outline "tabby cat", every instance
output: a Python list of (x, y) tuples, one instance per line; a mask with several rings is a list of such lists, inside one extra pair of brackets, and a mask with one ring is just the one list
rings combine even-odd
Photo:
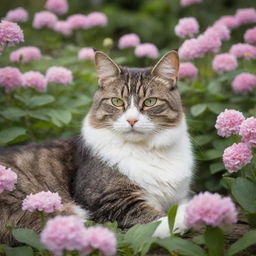
[(99, 81), (99, 87), (94, 96), (92, 107), (83, 122), (80, 136), (64, 140), (57, 140), (41, 144), (31, 144), (23, 146), (12, 147), (0, 150), (0, 164), (10, 168), (18, 174), (18, 180), (15, 190), (11, 192), (5, 191), (0, 194), (0, 243), (15, 243), (4, 226), (9, 225), (17, 227), (29, 227), (39, 231), (40, 227), (36, 214), (21, 210), (22, 201), (27, 194), (45, 191), (59, 192), (64, 204), (64, 210), (59, 214), (68, 215), (75, 214), (86, 220), (92, 220), (100, 223), (108, 221), (117, 221), (120, 228), (128, 228), (137, 223), (147, 223), (162, 220), (154, 235), (164, 237), (169, 235), (166, 213), (169, 207), (174, 204), (180, 204), (175, 225), (176, 232), (183, 232), (187, 229), (183, 220), (185, 207), (193, 172), (193, 157), (180, 96), (176, 86), (179, 67), (179, 59), (176, 51), (171, 51), (164, 55), (153, 68), (130, 68), (120, 67), (103, 52), (98, 51), (94, 54)]

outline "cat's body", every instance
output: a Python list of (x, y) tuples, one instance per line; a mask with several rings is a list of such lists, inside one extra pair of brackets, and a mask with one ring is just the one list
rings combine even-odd
[[(33, 216), (20, 210), (21, 200), (28, 194), (48, 190), (59, 192), (67, 207), (63, 214), (71, 214), (86, 215), (86, 218), (98, 222), (117, 221), (121, 228), (127, 228), (137, 223), (146, 223), (163, 219), (162, 223), (156, 231), (156, 236), (168, 236), (168, 226), (166, 217), (166, 212), (172, 204), (181, 204), (187, 198), (192, 175), (193, 159), (182, 106), (176, 87), (176, 80), (178, 69), (178, 61), (176, 53), (170, 52), (160, 60), (153, 69), (127, 69), (118, 67), (112, 60), (102, 53), (96, 54), (96, 62), (99, 78), (100, 87), (95, 95), (92, 107), (84, 121), (80, 138), (74, 138), (70, 140), (55, 142), (60, 144), (58, 157), (55, 157), (56, 165), (51, 166), (53, 153), (48, 153), (41, 161), (41, 165), (36, 166), (36, 175), (26, 175), (26, 167), (32, 172), (30, 165), (14, 165), (10, 153), (0, 158), (0, 163), (15, 170), (19, 176), (19, 172), (23, 173), (15, 191), (0, 195), (6, 202), (0, 210), (1, 215), (3, 210), (6, 217), (1, 224), (1, 234), (4, 225), (25, 226), (32, 223), (14, 220), (24, 216)], [(176, 227), (179, 231), (184, 231), (185, 226), (183, 221), (184, 207), (179, 208)], [(25, 151), (29, 148), (24, 148), (24, 162), (35, 161)], [(11, 210), (9, 202), (14, 197), (15, 210)], [(31, 183), (31, 190), (28, 183), (36, 179), (36, 185)], [(43, 182), (42, 172), (46, 175)], [(81, 206), (84, 210), (79, 209), (76, 205)], [(68, 154), (70, 159), (65, 162)], [(48, 184), (49, 178), (53, 184)], [(25, 192), (20, 194), (19, 190)], [(26, 178), (26, 183), (22, 182)], [(6, 163), (5, 159), (9, 159)], [(9, 220), (7, 216), (11, 216)]]

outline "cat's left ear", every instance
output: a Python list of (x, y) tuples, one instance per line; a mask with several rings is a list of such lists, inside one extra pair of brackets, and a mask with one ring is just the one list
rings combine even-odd
[(179, 66), (179, 57), (177, 52), (175, 51), (169, 51), (161, 58), (153, 68), (151, 72), (152, 74), (157, 76), (165, 80), (172, 81), (176, 81), (178, 76)]

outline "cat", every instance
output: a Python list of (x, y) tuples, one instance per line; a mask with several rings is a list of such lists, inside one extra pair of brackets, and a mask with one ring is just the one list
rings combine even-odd
[(147, 223), (162, 220), (156, 231), (154, 237), (165, 237), (169, 235), (168, 221), (166, 214), (169, 207), (174, 204), (179, 204), (175, 225), (175, 232), (183, 233), (187, 230), (184, 220), (184, 214), (193, 175), (193, 156), (180, 96), (177, 87), (177, 82), (179, 67), (179, 57), (175, 51), (168, 52), (159, 60), (153, 68), (127, 68), (118, 66), (109, 56), (102, 52), (96, 50), (95, 55), (96, 70), (98, 75), (99, 87), (94, 96), (92, 105), (82, 124), (81, 135), (65, 140), (58, 140), (41, 144), (34, 144), (6, 149), (0, 153), (0, 163), (14, 170), (18, 176), (18, 182), (16, 188), (13, 192), (4, 191), (0, 196), (1, 207), (0, 213), (3, 217), (0, 221), (0, 242), (13, 242), (12, 238), (4, 228), (7, 224), (17, 227), (31, 227), (39, 232), (40, 228), (36, 215), (32, 213), (21, 211), (21, 202), (27, 194), (48, 190), (59, 193), (63, 200), (64, 206), (64, 212), (54, 214), (77, 215), (85, 220), (92, 220), (99, 223), (110, 221), (117, 221), (119, 228), (126, 229), (138, 223)]

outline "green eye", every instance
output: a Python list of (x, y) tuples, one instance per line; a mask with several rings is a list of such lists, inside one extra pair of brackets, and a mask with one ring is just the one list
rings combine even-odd
[(152, 98), (154, 97), (150, 98), (149, 98), (144, 101), (144, 105), (147, 107), (151, 107), (155, 105), (157, 101), (157, 98)]
[(111, 101), (114, 106), (119, 107), (123, 106), (124, 105), (124, 101), (119, 98), (114, 97), (110, 99), (112, 100)]

